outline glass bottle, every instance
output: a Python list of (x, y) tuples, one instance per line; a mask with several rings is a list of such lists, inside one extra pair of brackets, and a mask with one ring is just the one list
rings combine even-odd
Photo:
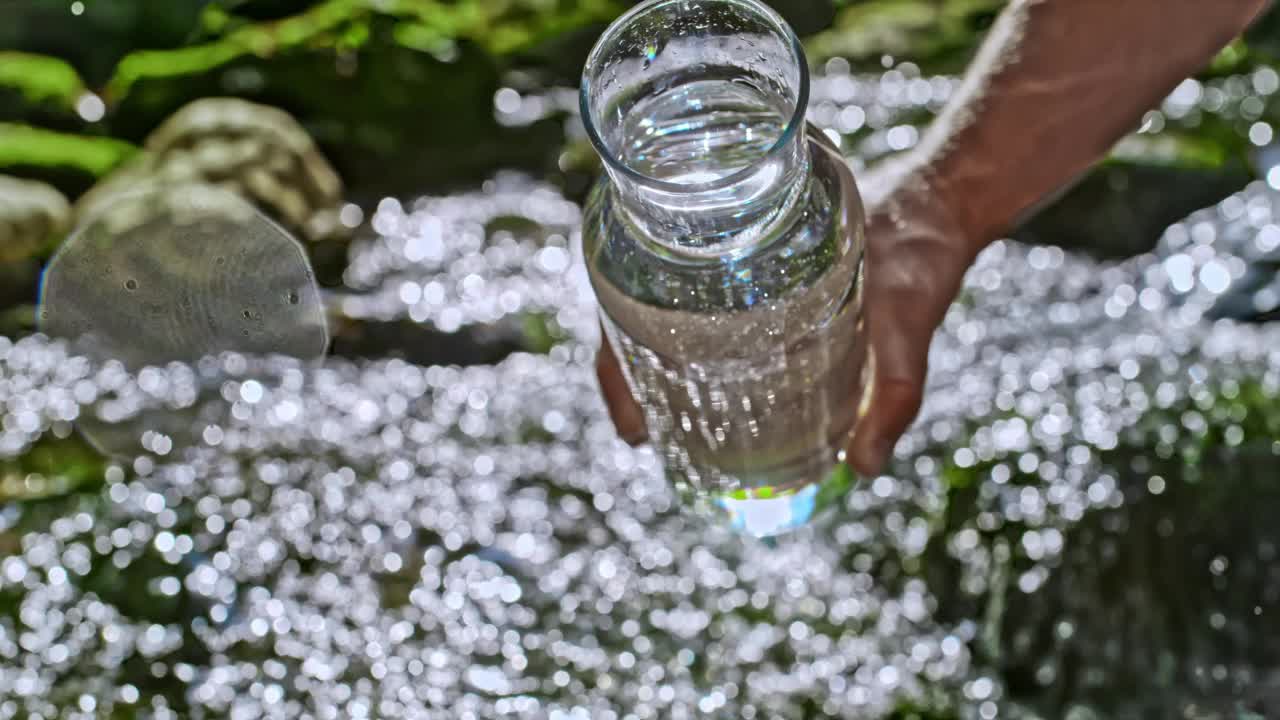
[(848, 165), (822, 134), (805, 126), (809, 79), (804, 51), (793, 32), (773, 10), (754, 0), (656, 0), (636, 6), (607, 29), (588, 58), (581, 88), (582, 115), (588, 134), (606, 169), (586, 205), (582, 251), (602, 312), (602, 322), (668, 474), (688, 504), (756, 537), (775, 535), (801, 525), (853, 481), (841, 459), (860, 407), (867, 353), (861, 318), (863, 219), (860, 199)]

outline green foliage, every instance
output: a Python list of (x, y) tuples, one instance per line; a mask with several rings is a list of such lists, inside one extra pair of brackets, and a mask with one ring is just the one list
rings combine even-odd
[(138, 150), (130, 143), (110, 138), (70, 134), (18, 124), (0, 123), (0, 168), (14, 166), (59, 167), (70, 168), (99, 177), (116, 167), (133, 155)]
[(1120, 142), (1113, 150), (1110, 161), (1114, 164), (1130, 163), (1148, 165), (1156, 165), (1175, 168), (1213, 170), (1223, 167), (1241, 143), (1222, 142), (1217, 139), (1178, 130), (1170, 130), (1157, 135), (1133, 135)]
[(1199, 165), (1193, 155), (1172, 159), (1165, 163), (1145, 159), (1113, 158), (1091, 172), (1080, 182), (1037, 213), (1012, 234), (1016, 239), (1027, 242), (1054, 245), (1087, 252), (1098, 257), (1123, 258), (1150, 250), (1166, 228), (1193, 211), (1213, 204), (1244, 186), (1253, 177), (1245, 162), (1226, 159), (1222, 151), (1211, 145), (1199, 147), (1214, 164)]
[(1006, 0), (867, 0), (853, 3), (839, 12), (833, 27), (816, 35), (806, 43), (812, 61), (822, 61), (831, 57), (843, 57), (858, 65), (878, 66), (882, 56), (889, 55), (910, 59), (929, 71), (956, 71), (975, 48), (985, 27), (1005, 4)]
[(13, 51), (0, 51), (0, 87), (14, 89), (28, 102), (34, 104), (49, 104), (64, 110), (73, 110), (77, 101), (85, 92), (84, 84), (79, 75), (70, 64), (58, 58)]
[(1273, 64), (1280, 62), (1280, 6), (1274, 6), (1270, 11), (1263, 14), (1245, 33), (1243, 39), (1254, 62), (1259, 62)]
[[(358, 49), (369, 37), (369, 23), (382, 17), (396, 20), (394, 38), (406, 47), (436, 52), (445, 50), (457, 41), (472, 41), (496, 56), (514, 53), (588, 23), (606, 21), (616, 15), (622, 6), (608, 0), (590, 0), (568, 6), (516, 0), (475, 0), (447, 3), (430, 0), (327, 0), (299, 14), (275, 22), (239, 25), (211, 42), (168, 50), (142, 50), (127, 55), (106, 88), (108, 97), (119, 101), (142, 79), (173, 78), (208, 71), (247, 55), (265, 59), (292, 49), (315, 46)], [(213, 12), (206, 14), (206, 28), (233, 27), (230, 16)]]
[(1246, 65), (1250, 62), (1249, 46), (1241, 37), (1222, 50), (1215, 58), (1208, 69), (1209, 74), (1226, 74), (1247, 69)]
[(61, 438), (47, 435), (18, 459), (0, 459), (0, 503), (16, 500), (30, 500), (61, 495), (98, 484), (102, 481), (105, 465), (104, 457), (77, 435)]
[(846, 463), (840, 463), (835, 467), (830, 476), (820, 487), (814, 501), (815, 514), (828, 507), (832, 506), (850, 490), (857, 483), (857, 478), (852, 469)]
[(940, 703), (938, 708), (920, 706), (914, 703), (904, 702), (891, 713), (886, 720), (955, 720), (960, 717), (954, 709), (950, 709)]
[[(535, 82), (572, 83), (597, 30), (631, 4), (620, 0), (214, 0), (176, 8), (149, 0), (120, 4), (89, 3), (83, 15), (73, 18), (61, 3), (34, 1), (16, 14), (14, 26), (39, 39), (44, 56), (21, 54), (22, 64), (0, 62), (0, 75), (24, 78), (23, 97), (57, 98), (56, 106), (69, 108), (83, 88), (72, 64), (91, 80), (101, 79), (109, 116), (95, 127), (111, 136), (137, 142), (180, 106), (205, 95), (238, 96), (289, 110), (313, 135), (355, 192), (370, 197), (454, 186), (482, 178), (498, 167), (550, 168), (565, 138), (555, 121), (528, 128), (501, 128), (493, 121), (491, 101), (507, 70), (516, 69)], [(805, 43), (815, 64), (834, 56), (848, 57), (857, 68), (878, 68), (883, 54), (912, 60), (927, 73), (960, 71), (1005, 0), (808, 0), (773, 3), (801, 32), (815, 32)], [(1208, 124), (1140, 147), (1145, 164), (1167, 156), (1167, 166), (1221, 169), (1233, 164), (1246, 144), (1238, 127), (1215, 128)], [(1223, 53), (1210, 73), (1246, 72), (1269, 52), (1268, 34), (1256, 30)], [(60, 165), (79, 154), (78, 148), (55, 149), (45, 146), (36, 157), (23, 157), (42, 169), (45, 157)], [(107, 51), (78, 42), (87, 31), (103, 38), (100, 46), (127, 47), (104, 66)], [(53, 125), (63, 132), (77, 131), (21, 109), (17, 115), (33, 125)], [(35, 173), (73, 195), (85, 188), (52, 175)], [(11, 29), (0, 29), (0, 42), (32, 47)], [(18, 67), (39, 58), (39, 74)], [(1276, 23), (1273, 12), (1258, 27)], [(569, 146), (570, 166), (579, 148)]]
[(558, 343), (565, 339), (566, 335), (556, 322), (552, 315), (545, 313), (529, 313), (524, 316), (522, 324), (522, 343), (525, 349), (529, 352), (540, 354), (548, 353)]
[(317, 6), (298, 16), (274, 24), (250, 25), (235, 29), (217, 41), (167, 50), (140, 50), (131, 53), (121, 60), (106, 89), (108, 98), (116, 101), (125, 96), (136, 83), (145, 78), (173, 78), (203, 72), (223, 65), (239, 57), (251, 54), (261, 57), (269, 56), (312, 39), (350, 19), (358, 4), (347, 0), (333, 0)]

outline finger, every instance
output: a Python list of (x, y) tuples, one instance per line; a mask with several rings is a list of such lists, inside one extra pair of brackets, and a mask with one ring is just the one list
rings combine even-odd
[(871, 387), (865, 390), (871, 393), (871, 403), (866, 414), (859, 420), (849, 448), (849, 461), (858, 472), (864, 475), (874, 475), (880, 472), (888, 460), (899, 437), (910, 425), (920, 408), (926, 371), (928, 342), (902, 332), (892, 332), (872, 340), (871, 357), (874, 364), (874, 376)]
[(907, 262), (901, 255), (895, 263), (882, 265), (879, 277), (868, 282), (867, 304), (870, 357), (874, 374), (868, 411), (858, 422), (848, 450), (849, 462), (863, 475), (873, 475), (880, 472), (889, 458), (898, 439), (915, 418), (920, 408), (927, 371), (928, 351), (933, 333), (955, 294), (963, 268), (932, 253), (924, 252), (917, 246), (912, 254), (923, 259), (919, 262)]
[(643, 442), (648, 438), (642, 411), (632, 395), (623, 375), (616, 355), (610, 345), (607, 337), (602, 332), (602, 343), (596, 359), (597, 375), (610, 416), (620, 437), (630, 444), (635, 445)]

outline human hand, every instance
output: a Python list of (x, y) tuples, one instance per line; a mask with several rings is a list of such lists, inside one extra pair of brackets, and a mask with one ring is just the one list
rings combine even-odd
[[(934, 332), (960, 288), (963, 277), (979, 248), (954, 215), (949, 196), (923, 172), (910, 172), (911, 163), (906, 158), (858, 179), (867, 206), (864, 314), (874, 365), (870, 404), (854, 430), (847, 448), (847, 460), (863, 475), (873, 475), (881, 471), (900, 435), (907, 429), (919, 410), (926, 376), (928, 348)], [(602, 346), (597, 358), (597, 372), (608, 410), (621, 438), (634, 445), (647, 439), (643, 413), (629, 391), (616, 356), (602, 332)]]
[(934, 333), (960, 289), (965, 274), (982, 246), (957, 218), (953, 197), (909, 156), (868, 174), (860, 183), (867, 207), (864, 313), (874, 370), (869, 409), (858, 421), (847, 448), (847, 459), (857, 472), (868, 476), (881, 472), (898, 440), (920, 410), (927, 373), (928, 350)]
[[(1018, 0), (1007, 5), (950, 101), (912, 152), (858, 180), (868, 212), (864, 299), (865, 316), (875, 372), (869, 409), (858, 422), (848, 446), (848, 460), (864, 476), (879, 472), (921, 405), (930, 338), (959, 289), (964, 274), (985, 241), (997, 235), (1102, 157), (1180, 82), (1208, 62), (1265, 8), (1269, 0), (1149, 0), (1124, 4), (1099, 0), (1056, 3)], [(631, 396), (612, 350), (606, 344), (598, 357), (598, 373), (610, 413), (622, 437), (635, 445), (646, 438), (643, 415)], [(936, 176), (951, 178), (953, 188), (964, 187), (963, 203)]]

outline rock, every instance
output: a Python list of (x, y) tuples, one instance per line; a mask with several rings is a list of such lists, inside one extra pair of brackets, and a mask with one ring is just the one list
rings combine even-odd
[(49, 245), (55, 236), (66, 228), (70, 213), (68, 202), (60, 192), (45, 183), (0, 175), (0, 263), (8, 263), (26, 259)]
[(344, 195), (341, 180), (309, 136), (291, 115), (278, 109), (232, 98), (206, 98), (187, 104), (158, 127), (145, 141), (145, 153), (86, 194), (76, 206), (81, 218), (97, 211), (107, 199), (125, 193), (152, 190), (177, 183), (200, 182), (223, 187), (246, 197), (289, 230), (312, 242), (345, 238), (349, 230), (337, 219)]

